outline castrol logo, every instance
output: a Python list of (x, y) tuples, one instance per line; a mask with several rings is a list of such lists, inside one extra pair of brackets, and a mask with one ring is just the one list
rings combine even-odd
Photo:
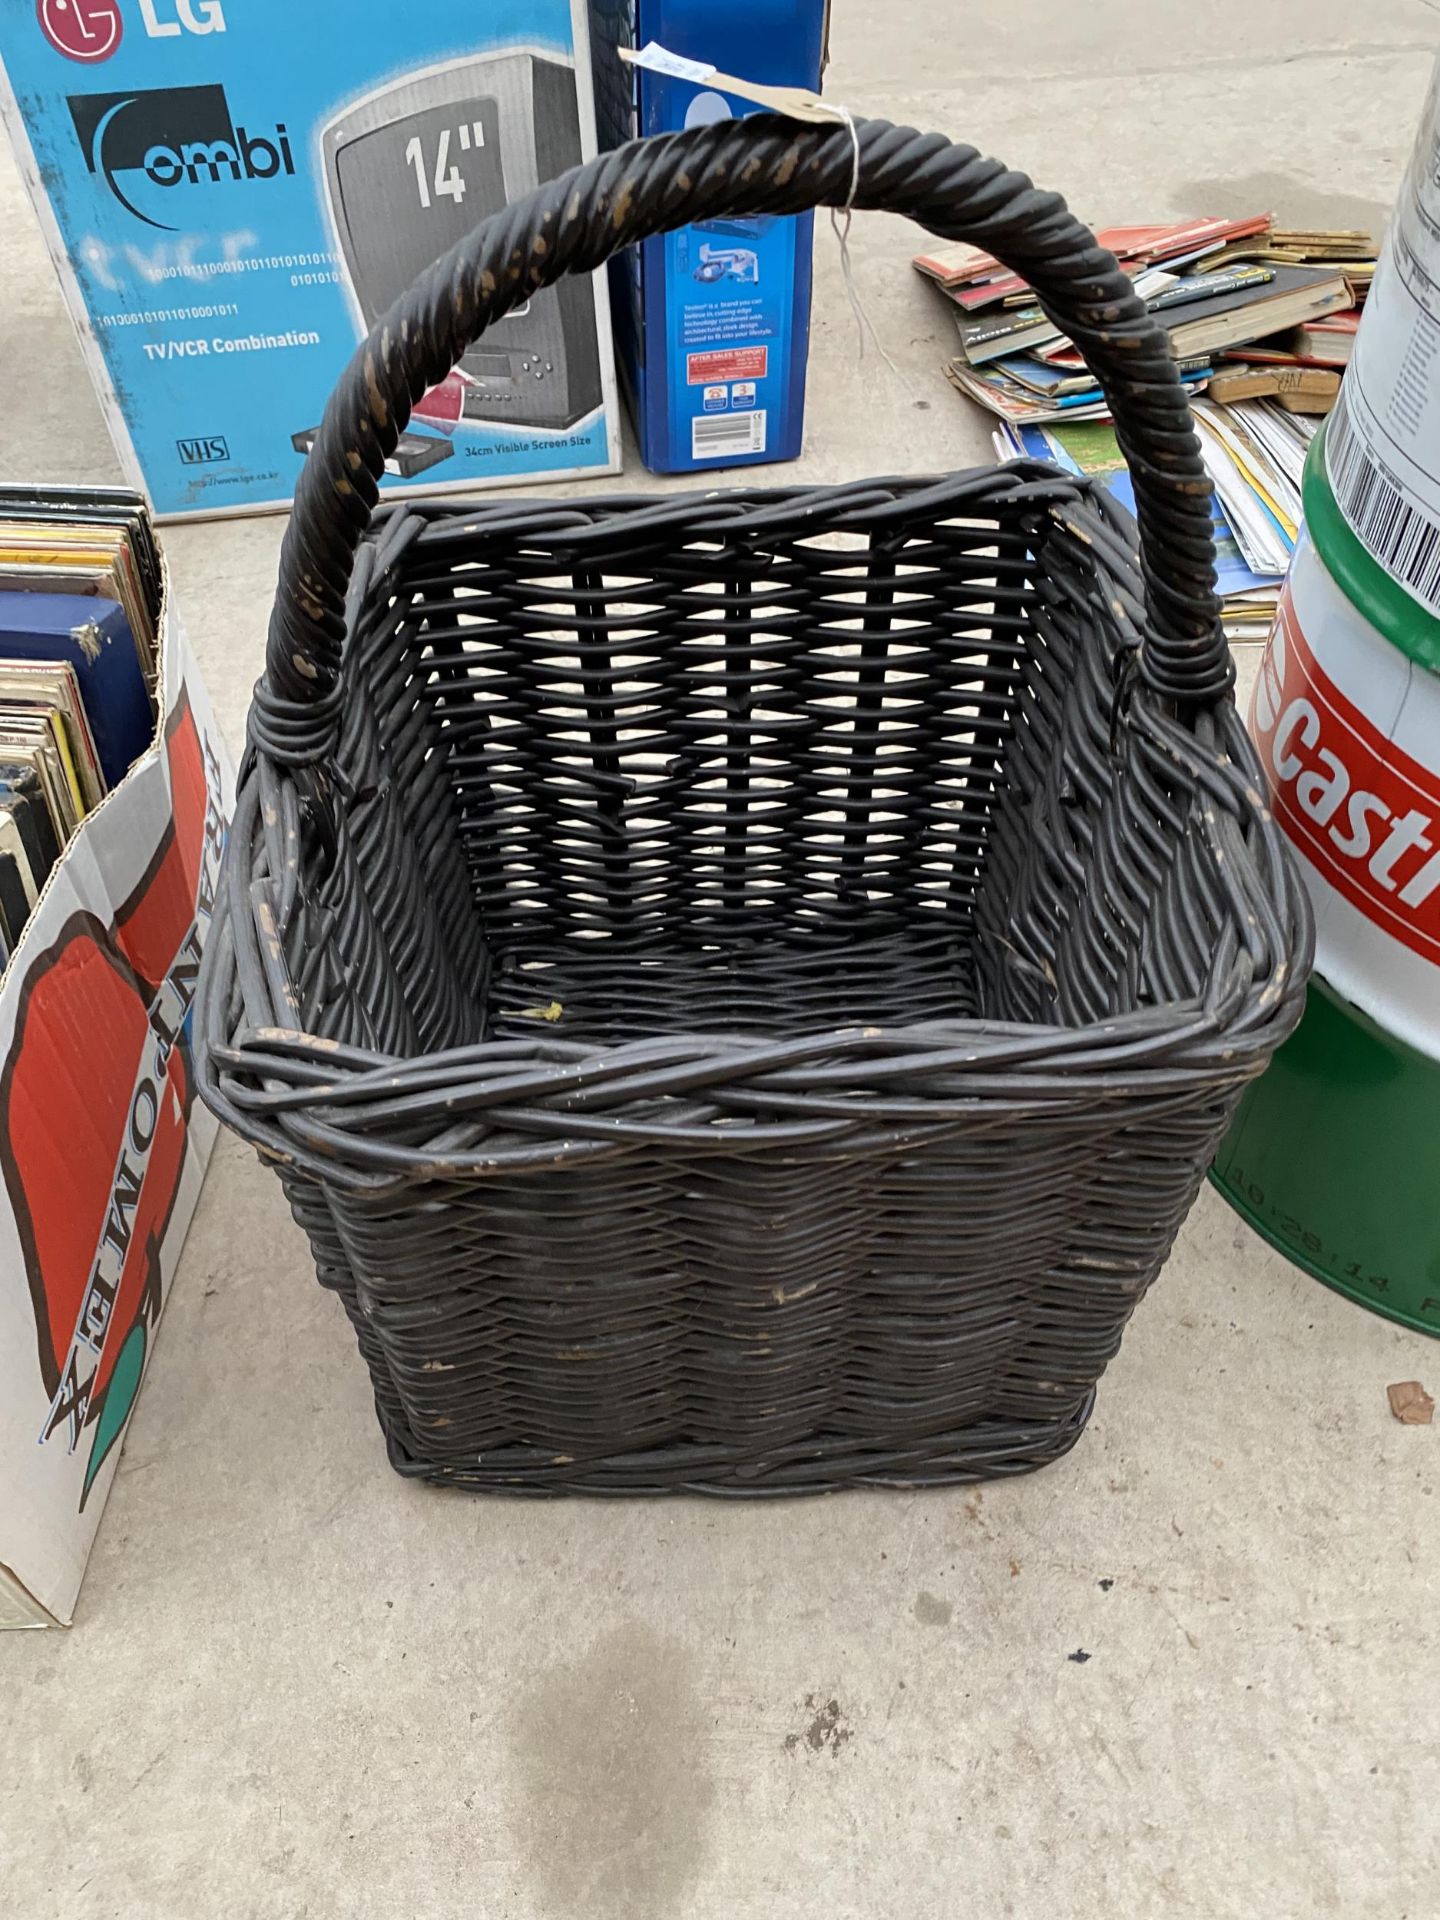
[(1440, 965), (1440, 771), (1424, 767), (1386, 738), (1322, 670), (1304, 638), (1287, 585), (1254, 692), (1249, 723), (1268, 777), (1275, 814), (1304, 860), (1380, 930), (1429, 962)]

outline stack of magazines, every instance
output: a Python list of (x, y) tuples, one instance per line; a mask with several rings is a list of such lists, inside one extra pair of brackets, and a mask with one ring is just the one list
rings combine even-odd
[[(1219, 400), (1274, 398), (1287, 412), (1324, 413), (1333, 403), (1375, 263), (1376, 243), (1362, 232), (1281, 230), (1267, 213), (1237, 219), (1209, 218), (1159, 226), (1111, 228), (1097, 235), (1127, 272), (1156, 320), (1166, 331), (1181, 379), (1196, 392), (1213, 384)], [(987, 254), (963, 244), (945, 244), (917, 256), (914, 266), (940, 289), (955, 312), (960, 352), (946, 363), (947, 377), (961, 392), (1012, 423), (1037, 425), (1109, 417), (1104, 397), (1075, 347), (1040, 307), (1031, 288)]]
[(0, 966), (7, 961), (56, 862), (78, 826), (122, 779), (155, 735), (157, 654), (162, 595), (161, 565), (151, 522), (140, 496), (120, 489), (78, 490), (0, 485)]
[[(1231, 643), (1264, 642), (1273, 623), (1280, 589), (1300, 524), (1300, 475), (1316, 422), (1265, 399), (1223, 408), (1200, 399), (1193, 407), (1202, 453), (1215, 490), (1213, 512), (1222, 623)], [(993, 437), (999, 458), (1025, 457), (1049, 460), (1068, 472), (1095, 476), (1133, 514), (1133, 486), (1111, 424), (1093, 423), (1046, 426), (1002, 424)]]
[[(1215, 489), (1214, 518), (1224, 625), (1234, 642), (1266, 638), (1299, 528), (1301, 470), (1319, 419), (1334, 405), (1375, 264), (1376, 242), (1364, 232), (1278, 228), (1270, 214), (1103, 230), (1097, 236), (1130, 275), (1136, 290), (1167, 334), (1180, 377), (1188, 388), (1204, 464)], [(1098, 477), (1133, 512), (1133, 494), (1103, 394), (1073, 344), (1045, 314), (1027, 283), (975, 247), (945, 244), (916, 257), (915, 267), (939, 288), (955, 311), (960, 351), (945, 367), (952, 385), (1002, 419), (994, 441), (1002, 458), (1025, 455)]]

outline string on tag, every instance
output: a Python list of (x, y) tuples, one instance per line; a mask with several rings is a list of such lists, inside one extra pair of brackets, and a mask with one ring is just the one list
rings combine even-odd
[(849, 246), (849, 235), (853, 205), (858, 192), (861, 166), (861, 153), (858, 133), (851, 110), (843, 104), (826, 102), (831, 109), (843, 122), (850, 136), (852, 153), (851, 176), (847, 197), (841, 209), (830, 208), (830, 222), (838, 242), (843, 283), (852, 312), (856, 320), (859, 358), (863, 361), (867, 333), (885, 364), (909, 392), (909, 383), (885, 348), (856, 288)]

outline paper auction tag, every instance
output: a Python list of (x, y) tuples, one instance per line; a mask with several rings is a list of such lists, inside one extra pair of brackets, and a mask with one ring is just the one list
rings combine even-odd
[(756, 83), (719, 72), (715, 67), (675, 55), (653, 41), (640, 50), (618, 48), (621, 59), (629, 65), (697, 84), (707, 84), (718, 91), (749, 100), (787, 117), (806, 122), (823, 124), (846, 123), (846, 114), (804, 88)]
[(617, 49), (622, 60), (631, 65), (679, 79), (699, 84), (711, 78), (716, 72), (715, 66), (676, 55), (652, 40), (638, 51), (623, 47)]

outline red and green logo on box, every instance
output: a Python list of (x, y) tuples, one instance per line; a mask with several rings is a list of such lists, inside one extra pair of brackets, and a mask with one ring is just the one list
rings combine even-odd
[(1302, 1023), (1243, 1101), (1214, 1166), (1215, 1183), (1261, 1233), (1324, 1282), (1403, 1323), (1440, 1335), (1440, 872), (1440, 621), (1374, 562), (1341, 516), (1325, 477), (1323, 433), (1313, 445), (1303, 484), (1306, 524), (1255, 690), (1250, 722), (1270, 783), (1273, 805), (1306, 875), (1317, 922), (1316, 969)]

